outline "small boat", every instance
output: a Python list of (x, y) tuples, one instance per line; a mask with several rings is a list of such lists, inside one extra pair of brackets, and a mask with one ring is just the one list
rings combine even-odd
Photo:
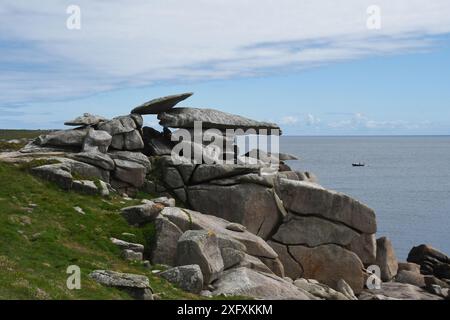
[(364, 167), (367, 165), (364, 163), (353, 163), (352, 166), (355, 167)]

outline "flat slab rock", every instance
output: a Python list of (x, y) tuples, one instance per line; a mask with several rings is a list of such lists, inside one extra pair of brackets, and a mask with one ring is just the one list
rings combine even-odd
[(158, 114), (162, 112), (168, 111), (174, 107), (177, 104), (193, 95), (193, 93), (185, 93), (181, 94), (172, 95), (151, 100), (135, 108), (131, 112), (131, 114), (138, 114), (142, 115), (151, 114)]
[(131, 295), (134, 298), (140, 300), (153, 300), (153, 292), (151, 288), (149, 283), (149, 279), (145, 276), (133, 274), (125, 273), (121, 273), (113, 271), (105, 270), (94, 270), (89, 276), (95, 281), (105, 286), (110, 287), (114, 287), (124, 291)]
[(174, 108), (169, 111), (161, 113), (158, 116), (161, 125), (165, 127), (180, 128), (194, 128), (194, 122), (201, 121), (203, 129), (212, 128), (223, 130), (224, 129), (265, 129), (269, 130), (273, 129), (280, 130), (279, 126), (273, 123), (255, 121), (244, 117), (223, 112), (218, 110), (212, 109), (184, 108)]

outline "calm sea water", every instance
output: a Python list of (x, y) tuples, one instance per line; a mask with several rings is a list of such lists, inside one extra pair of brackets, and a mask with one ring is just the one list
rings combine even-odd
[[(376, 211), (378, 226), (377, 237), (386, 236), (391, 239), (399, 259), (405, 260), (409, 251), (414, 246), (425, 242), (450, 255), (450, 137), (281, 137), (280, 151), (297, 155), (302, 160), (288, 162), (293, 169), (313, 172), (317, 175), (321, 184), (325, 187), (345, 193), (365, 203)], [(351, 167), (353, 162), (364, 162), (368, 166), (360, 168)]]

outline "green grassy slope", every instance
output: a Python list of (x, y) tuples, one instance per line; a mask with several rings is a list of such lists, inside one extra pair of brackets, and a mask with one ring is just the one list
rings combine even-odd
[[(116, 289), (103, 287), (90, 279), (87, 274), (96, 269), (106, 269), (147, 275), (155, 292), (161, 294), (162, 299), (198, 299), (198, 297), (181, 291), (154, 275), (138, 263), (131, 263), (120, 259), (120, 250), (108, 240), (111, 236), (130, 241), (148, 245), (148, 241), (152, 239), (153, 225), (143, 228), (131, 228), (120, 215), (119, 208), (137, 203), (138, 200), (124, 203), (122, 198), (114, 196), (108, 199), (103, 199), (97, 196), (87, 196), (61, 190), (55, 186), (32, 176), (23, 169), (10, 165), (0, 163), (0, 299), (130, 299), (128, 295)], [(82, 271), (82, 290), (68, 290), (66, 286), (67, 275), (66, 270), (69, 265), (78, 265)], [(82, 215), (74, 210), (75, 205), (81, 207), (86, 214)], [(121, 233), (133, 233), (135, 237), (124, 237)]]

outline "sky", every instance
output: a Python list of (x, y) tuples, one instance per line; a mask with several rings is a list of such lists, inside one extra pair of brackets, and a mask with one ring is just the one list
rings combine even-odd
[[(151, 99), (175, 93), (194, 92), (192, 97), (179, 106), (214, 108), (260, 120), (277, 122), (287, 135), (450, 135), (450, 0), (266, 0), (119, 0), (114, 2), (102, 0), (40, 1), (2, 0), (0, 4), (0, 128), (13, 129), (63, 128), (63, 122), (86, 112), (112, 117), (129, 113), (132, 108)], [(154, 116), (145, 116), (145, 124), (157, 127), (157, 121)]]

